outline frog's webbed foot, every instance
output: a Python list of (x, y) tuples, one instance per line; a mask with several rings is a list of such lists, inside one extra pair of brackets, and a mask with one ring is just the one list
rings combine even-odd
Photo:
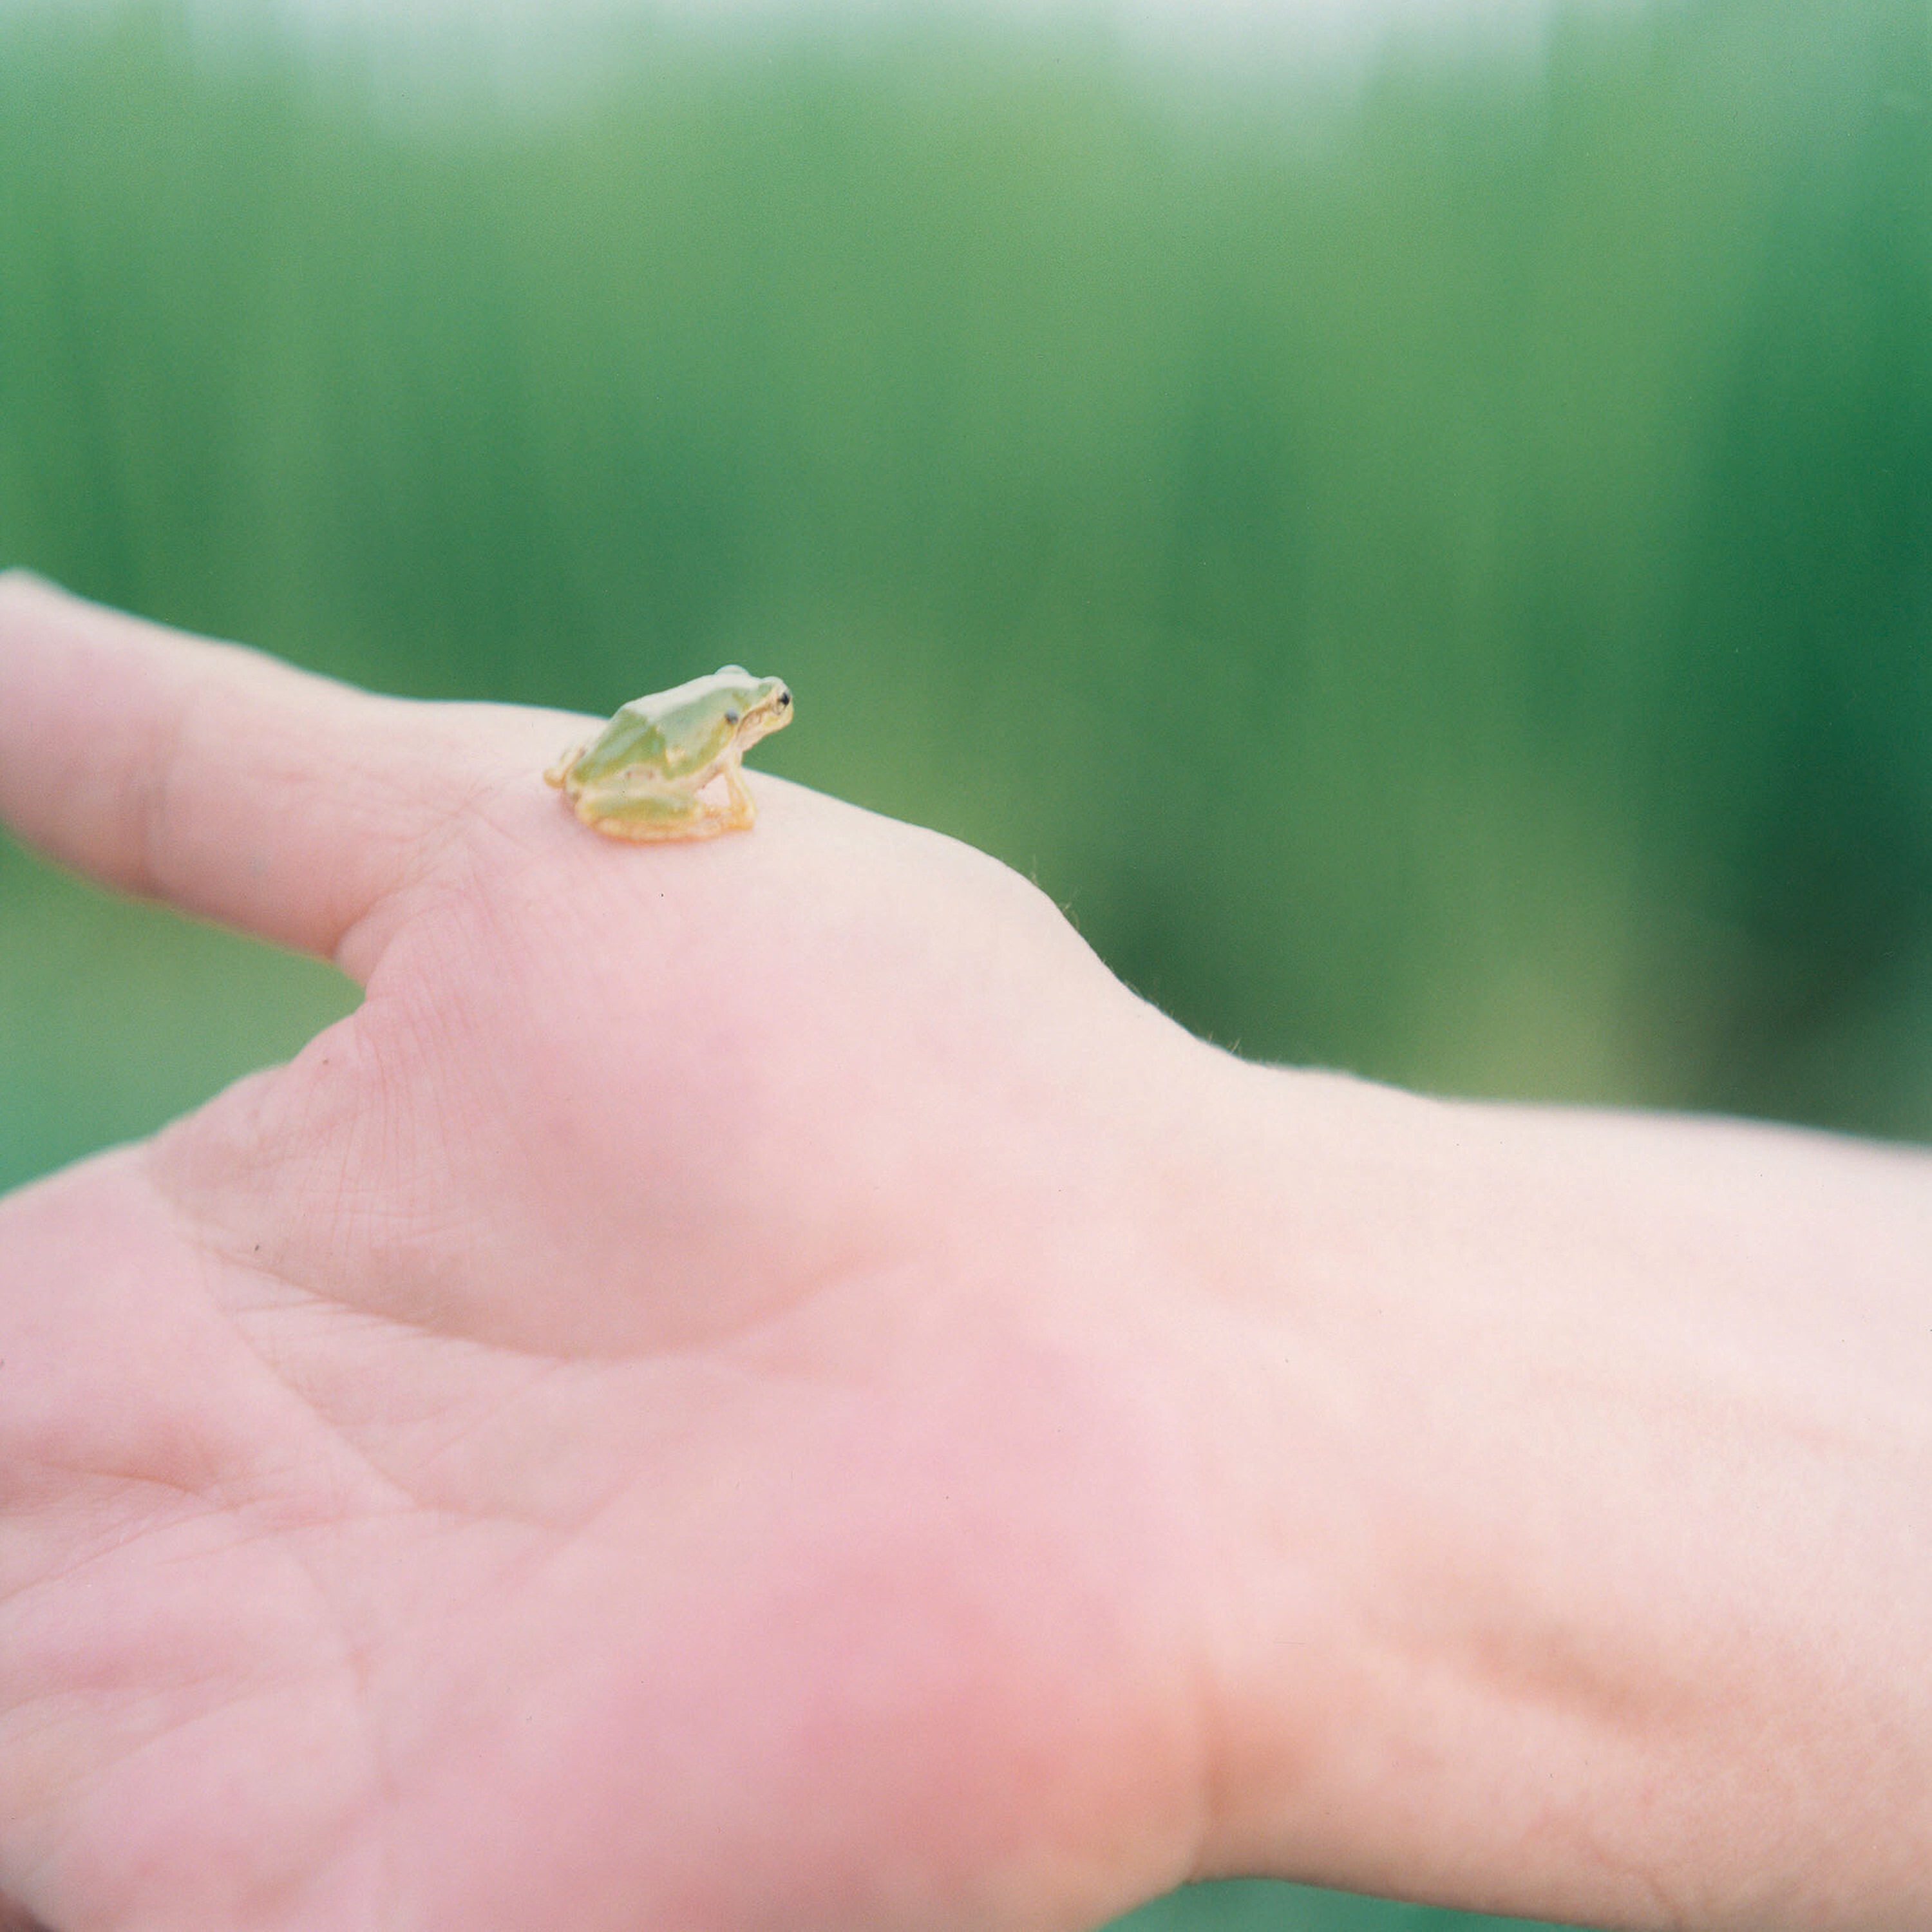
[(544, 782), (556, 788), (563, 789), (578, 761), (589, 748), (589, 740), (572, 748), (561, 756), (556, 763), (543, 773)]

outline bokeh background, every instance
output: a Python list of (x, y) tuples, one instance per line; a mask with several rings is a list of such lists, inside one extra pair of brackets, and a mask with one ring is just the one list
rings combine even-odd
[[(734, 658), (793, 682), (800, 723), (759, 754), (764, 766), (979, 844), (1040, 880), (1120, 974), (1191, 1027), (1247, 1054), (1339, 1066), (1435, 1090), (1741, 1111), (1897, 1137), (1932, 1138), (1932, 12), (1922, 0), (1575, 0), (1508, 30), (1402, 28), (1340, 54), (1284, 15), (1264, 44), (1130, 33), (1098, 3), (1082, 12), (855, 10), (462, 18), (418, 34), (179, 0), (0, 4), (0, 554), (106, 601), (388, 689), (595, 710)], [(149, 1128), (347, 1009), (353, 994), (326, 969), (97, 895), (0, 845), (0, 1184)], [(1136, 1915), (1136, 1931), (1376, 1932), (1479, 1922), (1280, 1886), (1210, 1886)]]

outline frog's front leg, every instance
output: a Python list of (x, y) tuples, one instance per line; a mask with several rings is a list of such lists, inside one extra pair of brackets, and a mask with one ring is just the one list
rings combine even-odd
[(721, 820), (718, 830), (749, 830), (757, 818), (757, 805), (743, 781), (740, 768), (735, 760), (725, 764), (722, 772), (727, 790), (727, 803), (723, 808), (714, 808)]

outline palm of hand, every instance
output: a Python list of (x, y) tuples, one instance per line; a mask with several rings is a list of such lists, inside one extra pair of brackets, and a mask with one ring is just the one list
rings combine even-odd
[(1060, 1264), (1107, 1223), (1114, 1178), (1063, 1152), (1120, 1096), (1095, 1092), (1095, 1056), (1141, 1015), (1030, 889), (976, 854), (781, 787), (754, 837), (650, 851), (607, 844), (571, 823), (535, 776), (567, 729), (537, 713), (435, 712), (425, 778), (385, 750), (424, 739), (424, 715), (116, 633), (99, 646), (158, 692), (186, 682), (242, 711), (268, 758), (310, 746), (282, 819), (237, 818), (232, 772), (215, 790), (178, 717), (166, 817), (117, 844), (113, 804), (71, 824), (8, 795), (9, 814), (77, 862), (338, 955), (368, 986), (364, 1006), (285, 1067), (243, 1083), (148, 1144), (106, 1155), (0, 1204), (5, 1284), (0, 1461), (15, 1491), (0, 1539), (0, 1879), (69, 1928), (962, 1924), (1078, 1925), (1180, 1876), (1189, 1722), (1168, 1616), (1136, 1595), (1162, 1535), (1158, 1430), (1081, 1339), (1106, 1280)]

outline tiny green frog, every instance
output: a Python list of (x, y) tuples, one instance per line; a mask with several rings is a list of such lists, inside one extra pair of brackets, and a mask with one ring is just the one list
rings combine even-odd
[[(624, 704), (597, 735), (566, 754), (544, 775), (547, 782), (561, 789), (580, 820), (607, 836), (634, 842), (700, 838), (752, 826), (757, 808), (740, 774), (741, 756), (756, 741), (790, 722), (792, 695), (780, 679), (754, 676), (740, 667), (728, 665), (715, 674)], [(714, 781), (722, 781), (725, 797), (716, 802), (702, 795)]]

